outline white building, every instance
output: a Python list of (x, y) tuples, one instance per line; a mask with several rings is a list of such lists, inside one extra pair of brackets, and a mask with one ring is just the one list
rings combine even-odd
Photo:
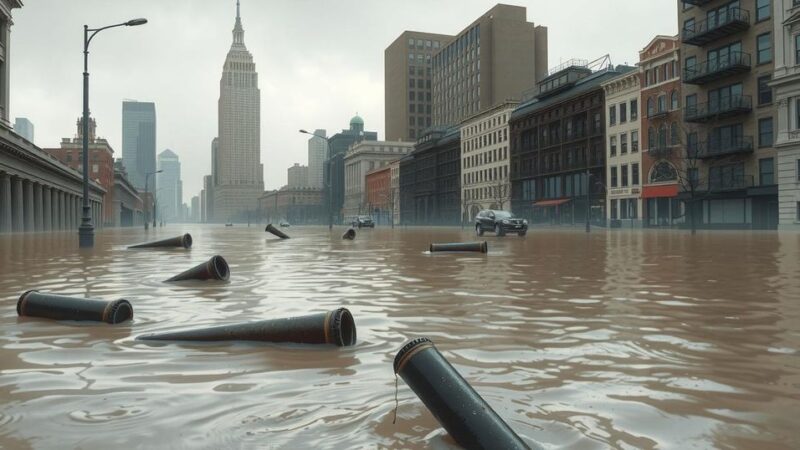
[(606, 124), (606, 177), (607, 187), (606, 209), (610, 226), (641, 226), (642, 158), (639, 148), (640, 132), (640, 123), (638, 103), (640, 96), (640, 71), (633, 70), (622, 74), (602, 84), (605, 94), (606, 109), (608, 113)]
[(326, 136), (326, 129), (316, 129), (313, 136), (308, 140), (308, 179), (307, 183), (309, 187), (319, 188), (323, 188), (324, 165), (327, 158), (328, 149), (326, 140), (318, 136)]
[(461, 202), (461, 213), (466, 221), (471, 220), (481, 209), (500, 209), (511, 210), (510, 153), (510, 145), (508, 120), (512, 112), (518, 105), (518, 101), (507, 101), (467, 118), (461, 124), (461, 171), (462, 175)]
[(380, 141), (361, 141), (350, 148), (347, 152), (344, 159), (344, 169), (345, 195), (343, 208), (345, 219), (354, 216), (367, 213), (365, 182), (366, 174), (373, 169), (385, 166), (411, 152), (415, 144), (408, 142)]
[(777, 163), (779, 223), (779, 229), (791, 229), (800, 230), (800, 4), (795, 0), (773, 0), (774, 16), (774, 57), (775, 71), (771, 84), (775, 89), (775, 96), (778, 107), (777, 133), (774, 146), (777, 151)]
[(158, 168), (161, 172), (157, 174), (158, 184), (157, 197), (157, 210), (158, 218), (170, 222), (175, 222), (183, 219), (183, 212), (181, 208), (183, 203), (182, 196), (181, 164), (178, 155), (169, 149), (165, 149), (158, 156), (157, 160), (158, 164)]

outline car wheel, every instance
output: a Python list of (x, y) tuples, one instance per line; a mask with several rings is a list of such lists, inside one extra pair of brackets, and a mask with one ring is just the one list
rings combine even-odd
[(476, 225), (475, 229), (477, 237), (478, 236), (483, 236), (484, 232), (480, 225)]
[(521, 237), (527, 236), (526, 235), (527, 231), (521, 231), (517, 234)]
[(495, 232), (496, 236), (504, 236), (505, 233), (503, 231), (500, 225), (496, 223), (495, 228)]

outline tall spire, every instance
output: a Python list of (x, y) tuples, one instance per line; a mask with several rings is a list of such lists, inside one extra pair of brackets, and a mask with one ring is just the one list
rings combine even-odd
[(236, 15), (237, 21), (240, 20), (240, 4), (239, 0), (237, 0), (236, 5), (236, 11), (237, 11)]
[(244, 47), (244, 42), (243, 38), (244, 32), (241, 22), (240, 11), (240, 4), (239, 0), (236, 0), (236, 14), (235, 25), (233, 31), (233, 46), (240, 46)]

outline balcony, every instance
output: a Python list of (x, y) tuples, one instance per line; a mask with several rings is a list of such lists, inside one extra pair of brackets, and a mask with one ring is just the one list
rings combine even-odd
[(754, 177), (751, 175), (728, 175), (730, 176), (714, 177), (709, 178), (708, 189), (709, 192), (722, 192), (743, 190), (754, 186)]
[(684, 3), (696, 6), (700, 6), (701, 7), (706, 5), (712, 2), (714, 0), (683, 0)]
[(697, 159), (706, 159), (754, 152), (754, 140), (752, 136), (740, 136), (740, 137), (725, 139), (715, 139), (699, 143), (696, 148), (696, 153), (694, 156), (691, 149), (688, 150), (688, 157), (696, 156)]
[(752, 110), (752, 97), (748, 95), (735, 95), (730, 97), (724, 97), (718, 101), (702, 103), (692, 106), (686, 106), (684, 109), (684, 120), (687, 122), (698, 123), (702, 123), (748, 113)]
[(682, 29), (682, 42), (689, 45), (702, 46), (727, 36), (729, 36), (747, 29), (750, 25), (750, 16), (748, 11), (737, 8), (731, 8), (727, 12), (720, 16), (700, 21), (688, 28)]
[(669, 114), (670, 111), (666, 109), (660, 109), (653, 108), (652, 110), (648, 110), (647, 113), (647, 119), (652, 120), (660, 118), (665, 117)]
[(661, 159), (668, 159), (672, 157), (673, 151), (673, 147), (665, 144), (656, 144), (656, 146), (648, 149), (648, 155), (652, 158), (656, 160)]
[(691, 67), (684, 68), (684, 74), (683, 81), (688, 84), (701, 85), (730, 76), (743, 73), (750, 71), (751, 65), (751, 55), (743, 52), (733, 52), (728, 55), (721, 56), (713, 60), (709, 60)]

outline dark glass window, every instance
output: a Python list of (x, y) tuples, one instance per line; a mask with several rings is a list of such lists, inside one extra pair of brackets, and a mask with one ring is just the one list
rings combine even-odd
[(612, 126), (616, 124), (616, 106), (611, 105), (609, 109), (609, 124)]
[(767, 75), (758, 78), (758, 104), (761, 105), (772, 103), (773, 98), (773, 94), (772, 89), (768, 84), (771, 79), (771, 75)]
[(631, 166), (631, 176), (632, 180), (631, 184), (634, 186), (638, 186), (640, 184), (639, 169), (639, 164), (634, 162)]
[(772, 48), (771, 33), (764, 33), (757, 37), (757, 64), (767, 63), (772, 61)]
[(610, 169), (611, 183), (611, 187), (617, 187), (618, 179), (617, 171), (617, 167), (611, 167)]
[(759, 160), (759, 185), (771, 185), (775, 184), (774, 179), (774, 158), (764, 158)]
[(630, 101), (630, 117), (632, 121), (635, 121), (638, 117), (638, 100), (635, 99)]
[(768, 118), (760, 119), (758, 123), (759, 129), (759, 147), (771, 147), (773, 143), (773, 121), (771, 117)]
[(756, 21), (765, 20), (771, 16), (771, 0), (756, 0)]

